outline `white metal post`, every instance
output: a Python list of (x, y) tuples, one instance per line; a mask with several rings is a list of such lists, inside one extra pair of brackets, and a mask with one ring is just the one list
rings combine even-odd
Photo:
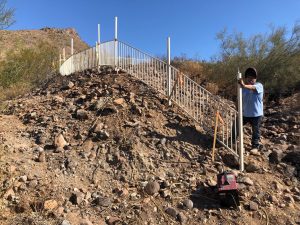
[[(239, 150), (240, 168), (241, 171), (244, 171), (244, 151), (243, 134), (243, 116), (242, 99), (242, 89), (241, 85), (238, 85), (237, 89), (238, 99), (238, 122), (239, 140), (239, 146), (238, 144)], [(242, 77), (242, 75), (239, 70), (238, 73), (238, 79), (241, 79)]]
[(98, 71), (100, 68), (100, 64), (101, 62), (100, 57), (101, 59), (100, 45), (100, 24), (98, 24), (98, 47), (97, 45), (98, 49)]
[(169, 102), (168, 103), (170, 107), (171, 104), (171, 69), (170, 64), (171, 60), (170, 47), (170, 37), (168, 37), (167, 40), (167, 72), (168, 70), (167, 77), (168, 93)]
[(65, 48), (63, 48), (63, 61), (66, 61), (66, 55)]
[(74, 45), (73, 38), (71, 38), (71, 57), (73, 55), (74, 51)]
[(95, 46), (96, 60), (96, 64), (98, 67), (99, 70), (99, 55), (98, 48), (99, 50), (98, 45), (98, 41), (95, 42)]
[(117, 71), (118, 61), (117, 63), (118, 53), (118, 45), (117, 47), (118, 41), (117, 43), (118, 35), (118, 19), (119, 18), (115, 17), (115, 31), (114, 46), (114, 51), (115, 49), (114, 56), (114, 63), (116, 71)]
[(63, 55), (59, 54), (59, 69), (61, 67), (62, 63), (62, 56)]
[(73, 59), (74, 49), (74, 45), (73, 38), (71, 38), (71, 73), (75, 72), (73, 70), (74, 67), (73, 62), (74, 64)]

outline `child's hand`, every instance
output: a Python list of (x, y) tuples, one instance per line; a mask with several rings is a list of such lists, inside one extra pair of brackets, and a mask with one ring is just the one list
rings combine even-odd
[(239, 85), (240, 84), (243, 88), (245, 84), (244, 83), (243, 79), (241, 77), (238, 81)]

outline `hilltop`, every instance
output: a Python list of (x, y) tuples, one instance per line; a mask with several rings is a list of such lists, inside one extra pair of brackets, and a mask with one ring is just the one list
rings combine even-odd
[(88, 48), (88, 46), (80, 37), (74, 28), (59, 29), (57, 28), (46, 28), (48, 27), (37, 30), (18, 30), (14, 31), (4, 30), (0, 30), (0, 46), (1, 50), (0, 55), (0, 61), (4, 59), (7, 53), (13, 50), (17, 51), (21, 49), (27, 48), (31, 48), (36, 47), (38, 43), (43, 42), (49, 43), (53, 46), (57, 47), (59, 49), (66, 48), (66, 54), (70, 56), (70, 47), (71, 43), (70, 39), (73, 38), (74, 40), (74, 51), (77, 52)]

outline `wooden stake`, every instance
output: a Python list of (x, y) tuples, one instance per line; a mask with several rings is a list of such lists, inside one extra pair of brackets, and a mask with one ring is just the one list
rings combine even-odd
[(215, 149), (217, 134), (218, 123), (220, 119), (220, 123), (223, 124), (224, 124), (224, 120), (223, 119), (219, 113), (219, 112), (217, 109), (216, 115), (216, 119), (214, 133), (213, 147), (212, 152), (212, 162), (214, 162)]

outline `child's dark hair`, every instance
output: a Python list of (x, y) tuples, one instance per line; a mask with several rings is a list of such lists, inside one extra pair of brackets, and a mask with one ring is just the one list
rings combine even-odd
[(254, 67), (250, 67), (246, 69), (245, 73), (245, 77), (252, 77), (257, 78), (257, 72), (255, 68)]

